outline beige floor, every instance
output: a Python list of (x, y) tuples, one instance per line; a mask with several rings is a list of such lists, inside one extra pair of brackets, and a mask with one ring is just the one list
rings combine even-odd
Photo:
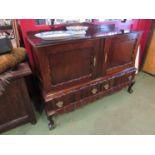
[(129, 95), (125, 89), (110, 96), (101, 99), (95, 102), (73, 112), (62, 115), (56, 118), (57, 127), (53, 130), (49, 131), (47, 124), (48, 122), (44, 113), (40, 116), (37, 112), (37, 121), (36, 125), (27, 124), (11, 130), (7, 132), (3, 133), (4, 134), (35, 134), (54, 134), (52, 135), (59, 134), (59, 135), (66, 134), (86, 134), (92, 135), (97, 134), (105, 135), (114, 134), (118, 135), (123, 134), (155, 134), (155, 77), (149, 75), (145, 73), (140, 73), (136, 78), (137, 82), (134, 87), (134, 93)]

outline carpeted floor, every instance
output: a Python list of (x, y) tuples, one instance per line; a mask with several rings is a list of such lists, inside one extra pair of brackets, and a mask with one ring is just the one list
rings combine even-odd
[(91, 135), (112, 135), (110, 134), (120, 135), (124, 134), (128, 135), (132, 134), (137, 135), (142, 134), (155, 134), (155, 77), (149, 75), (145, 73), (141, 72), (136, 78), (136, 83), (134, 87), (134, 93), (132, 94), (127, 93), (126, 89), (125, 89), (110, 96), (105, 97), (97, 101), (87, 105), (75, 111), (56, 117), (56, 121), (57, 127), (53, 130), (49, 131), (47, 126), (48, 122), (45, 113), (41, 115), (36, 112), (37, 120), (36, 126), (29, 123), (16, 128), (1, 134), (11, 135), (9, 134), (18, 135), (48, 134), (55, 135), (73, 135), (77, 134), (84, 135), (82, 134)]

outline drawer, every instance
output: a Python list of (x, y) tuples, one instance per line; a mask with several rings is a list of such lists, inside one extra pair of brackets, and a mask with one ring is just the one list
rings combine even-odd
[[(70, 92), (67, 94), (65, 94), (60, 97), (58, 97), (47, 103), (46, 106), (47, 110), (58, 110), (71, 104), (72, 103), (79, 101), (83, 99), (88, 98), (101, 92), (103, 92), (107, 93), (112, 90), (112, 88), (116, 87), (126, 82), (133, 80), (135, 75), (135, 72), (130, 72), (126, 74), (120, 74), (116, 76), (106, 80), (91, 84), (74, 91), (75, 92)], [(82, 103), (79, 103), (79, 107), (80, 105)]]
[(102, 91), (105, 91), (113, 87), (113, 83), (114, 79), (108, 79), (110, 80), (106, 80), (102, 82)]
[(131, 72), (126, 74), (122, 77), (123, 84), (125, 82), (132, 81), (133, 80), (135, 76), (135, 72)]
[(121, 84), (125, 83), (134, 79), (135, 75), (135, 71), (127, 73), (125, 73), (121, 74), (116, 76), (111, 79), (110, 80), (110, 87), (116, 87)]
[(98, 93), (102, 90), (102, 82), (98, 83), (92, 84), (86, 87), (81, 89), (80, 93), (81, 95), (81, 99), (94, 95)]
[(46, 104), (46, 110), (50, 111), (51, 110), (57, 110), (62, 108), (68, 105), (77, 101), (81, 101), (80, 100), (94, 95), (100, 92), (101, 92), (102, 88), (102, 83), (98, 83), (96, 84), (92, 84), (85, 87), (80, 88), (80, 89), (75, 91), (56, 98)]
[(124, 75), (119, 75), (115, 77), (113, 77), (110, 81), (110, 85), (111, 87), (115, 87), (123, 83), (123, 78), (122, 80), (123, 76)]
[(46, 104), (46, 110), (57, 110), (62, 108), (69, 104), (78, 100), (79, 100), (80, 97), (77, 92), (71, 92), (71, 93), (64, 95), (63, 95), (60, 97), (58, 97), (54, 99)]

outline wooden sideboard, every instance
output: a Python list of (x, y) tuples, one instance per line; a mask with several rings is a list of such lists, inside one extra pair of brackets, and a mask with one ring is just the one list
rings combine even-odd
[(84, 37), (65, 39), (66, 40), (45, 41), (39, 38), (34, 37), (35, 32), (28, 33), (28, 41), (30, 44), (35, 64), (35, 71), (34, 73), (38, 79), (38, 85), (41, 91), (42, 96), (44, 100), (45, 110), (49, 119), (49, 127), (51, 130), (54, 126), (54, 122), (52, 116), (66, 112), (74, 110), (82, 106), (106, 95), (111, 94), (127, 86), (130, 93), (132, 92), (132, 87), (135, 82), (134, 78), (136, 70), (134, 66), (137, 49), (140, 40), (141, 32), (126, 32), (122, 31), (102, 32), (98, 30), (91, 33), (87, 33)]

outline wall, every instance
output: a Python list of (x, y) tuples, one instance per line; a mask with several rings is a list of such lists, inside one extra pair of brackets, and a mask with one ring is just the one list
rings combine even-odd
[(140, 51), (140, 62), (141, 64), (145, 55), (146, 50), (145, 52), (145, 50), (148, 38), (151, 31), (151, 25), (153, 21), (152, 19), (140, 19), (142, 20), (138, 20), (135, 24), (134, 22), (133, 27), (132, 29), (134, 30), (138, 30), (143, 31), (142, 37), (140, 43), (141, 48)]

